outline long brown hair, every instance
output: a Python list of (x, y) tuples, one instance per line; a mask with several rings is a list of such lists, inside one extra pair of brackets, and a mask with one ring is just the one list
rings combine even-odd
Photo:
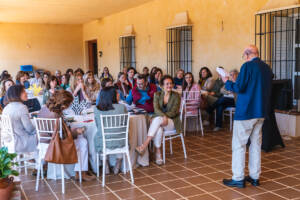
[(5, 84), (8, 82), (12, 82), (14, 86), (14, 84), (15, 84), (13, 80), (11, 79), (7, 79), (5, 80), (1, 83), (0, 96), (0, 97), (4, 97), (7, 91), (6, 92)]
[(52, 112), (59, 114), (62, 114), (62, 111), (70, 106), (73, 101), (73, 96), (70, 92), (63, 90), (56, 90), (53, 95), (52, 94), (46, 103), (47, 108)]

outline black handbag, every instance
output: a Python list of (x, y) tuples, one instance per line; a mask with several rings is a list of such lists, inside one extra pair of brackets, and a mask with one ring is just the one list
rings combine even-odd
[(35, 112), (41, 110), (41, 106), (37, 98), (32, 98), (34, 99), (29, 99), (23, 103), (25, 104), (23, 105), (26, 105), (29, 111), (29, 113)]

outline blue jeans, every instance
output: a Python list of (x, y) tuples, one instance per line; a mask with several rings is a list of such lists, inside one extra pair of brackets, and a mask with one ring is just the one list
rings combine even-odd
[(223, 115), (223, 111), (228, 107), (235, 107), (235, 103), (234, 98), (224, 97), (220, 97), (213, 105), (208, 108), (207, 107), (207, 112), (211, 114), (216, 108), (216, 127), (220, 127), (221, 129), (222, 125)]

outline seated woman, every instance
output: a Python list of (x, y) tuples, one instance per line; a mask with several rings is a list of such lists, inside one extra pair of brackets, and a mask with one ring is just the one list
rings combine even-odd
[[(54, 93), (49, 99), (46, 104), (47, 105), (43, 107), (38, 115), (39, 118), (58, 118), (63, 117), (63, 111), (68, 108), (71, 104), (73, 100), (73, 97), (71, 93), (64, 90), (59, 90), (54, 92)], [(89, 181), (94, 177), (87, 175), (88, 167), (88, 144), (86, 138), (83, 136), (85, 129), (84, 127), (82, 128), (71, 129), (72, 134), (76, 147), (80, 152), (81, 158), (81, 170), (83, 173), (82, 179), (85, 181)], [(79, 180), (79, 176), (78, 171), (80, 171), (80, 163), (76, 163), (75, 166), (74, 170), (76, 173), (76, 180)], [(70, 174), (72, 173), (67, 173)]]
[(184, 71), (183, 69), (179, 69), (176, 74), (176, 77), (174, 79), (175, 84), (174, 88), (177, 89), (182, 89), (182, 87), (184, 80)]
[(84, 83), (83, 76), (81, 75), (76, 75), (73, 88), (74, 88), (73, 91), (73, 95), (74, 97), (78, 97), (79, 98), (79, 102), (80, 102), (84, 100), (88, 100), (88, 95), (86, 93), (86, 87)]
[(136, 84), (136, 82), (135, 77), (134, 79), (136, 73), (137, 73), (136, 69), (132, 67), (131, 67), (129, 68), (128, 69), (127, 76), (127, 80), (131, 90), (132, 89), (133, 89)]
[(214, 80), (213, 80), (211, 71), (206, 67), (202, 67), (200, 70), (199, 75), (199, 84), (201, 88), (202, 91), (210, 92), (212, 89), (214, 85)]
[(4, 80), (1, 84), (0, 99), (0, 104), (3, 110), (4, 106), (5, 107), (4, 103), (4, 99), (5, 95), (9, 88), (13, 85), (15, 85), (12, 79), (8, 79)]
[(140, 146), (135, 149), (139, 154), (143, 154), (148, 146), (151, 140), (154, 139), (154, 145), (156, 149), (156, 164), (161, 165), (163, 162), (161, 154), (161, 148), (160, 150), (163, 135), (163, 131), (170, 131), (176, 129), (176, 133), (181, 133), (182, 129), (181, 127), (180, 114), (180, 95), (172, 90), (174, 86), (174, 81), (172, 77), (168, 75), (164, 75), (161, 80), (161, 83), (163, 90), (155, 93), (154, 98), (154, 113), (152, 121), (148, 132), (148, 136), (145, 142)]
[(67, 74), (63, 74), (61, 78), (61, 83), (60, 87), (65, 90), (70, 91), (71, 91), (70, 88), (70, 84), (69, 83), (70, 79), (70, 75), (66, 73)]
[(22, 85), (26, 88), (24, 89), (28, 89), (30, 86), (30, 84), (27, 79), (27, 75), (26, 72), (22, 71), (19, 71), (16, 76), (16, 85)]
[(43, 97), (43, 101), (42, 103), (43, 105), (46, 104), (47, 101), (55, 92), (56, 91), (60, 89), (58, 80), (56, 76), (51, 76), (49, 80), (49, 84), (50, 88), (48, 90), (44, 91)]
[(121, 71), (118, 75), (118, 80), (115, 84), (115, 86), (117, 90), (118, 94), (119, 92), (120, 98), (121, 100), (126, 101), (126, 98), (129, 93), (130, 87), (128, 83), (126, 74), (125, 74), (122, 72)]
[[(97, 128), (97, 132), (95, 137), (94, 138), (95, 148), (96, 152), (100, 153), (101, 154), (103, 150), (103, 142), (101, 124), (100, 119), (100, 115), (109, 115), (126, 114), (127, 112), (126, 106), (122, 104), (118, 104), (118, 96), (116, 91), (114, 87), (106, 87), (104, 86), (100, 92), (100, 98), (99, 102), (95, 108), (94, 110), (95, 120)], [(120, 140), (114, 140), (106, 144), (107, 149), (112, 149), (124, 147), (125, 143), (118, 141)], [(113, 169), (114, 174), (118, 174), (122, 164), (122, 154), (118, 154), (116, 155), (117, 159)], [(109, 164), (107, 161), (106, 170), (106, 174), (110, 173), (109, 170)], [(113, 137), (107, 137), (107, 139), (117, 138), (121, 136), (120, 135), (116, 135)], [(107, 81), (110, 79), (104, 79), (102, 83)]]
[(50, 87), (50, 75), (51, 77), (50, 72), (44, 72), (43, 76), (42, 77), (42, 82), (41, 86), (43, 90), (43, 92), (49, 89)]
[(113, 83), (111, 79), (107, 78), (104, 78), (101, 82), (101, 90), (98, 94), (98, 96), (96, 100), (96, 105), (98, 105), (100, 101), (101, 96), (101, 92), (103, 88), (111, 88), (113, 87)]
[(157, 91), (161, 91), (161, 89), (160, 82), (163, 75), (163, 73), (161, 69), (160, 68), (156, 68), (156, 70), (154, 76), (155, 77), (154, 84), (156, 85), (157, 89)]
[[(196, 100), (188, 101), (186, 102), (191, 105), (189, 106), (187, 106), (187, 112), (191, 113), (196, 115), (198, 113), (198, 109), (201, 102), (201, 98), (200, 93), (201, 89), (199, 85), (200, 84), (195, 83), (194, 80), (193, 74), (191, 72), (187, 72), (184, 77), (184, 79), (182, 91), (186, 93), (183, 93), (185, 99), (194, 99)], [(200, 92), (198, 93), (192, 93), (194, 92)]]
[(2, 114), (9, 116), (13, 127), (13, 131), (15, 143), (15, 151), (24, 153), (29, 152), (36, 152), (37, 142), (36, 131), (30, 119), (28, 108), (22, 103), (28, 100), (24, 85), (13, 85), (7, 90), (6, 95), (7, 104), (4, 109)]
[(105, 78), (108, 78), (112, 80), (113, 82), (113, 78), (109, 71), (108, 67), (104, 67), (103, 70), (103, 71), (100, 77), (100, 81), (101, 81)]
[(97, 97), (100, 90), (100, 86), (99, 84), (94, 77), (94, 75), (93, 73), (89, 73), (86, 78), (85, 83), (86, 92), (88, 99), (89, 102), (94, 103), (96, 102)]

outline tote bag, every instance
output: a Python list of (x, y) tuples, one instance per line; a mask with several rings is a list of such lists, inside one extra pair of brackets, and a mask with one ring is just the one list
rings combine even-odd
[(59, 131), (59, 120), (57, 120), (55, 128), (55, 133), (53, 134), (45, 156), (45, 161), (52, 163), (61, 164), (74, 164), (78, 162), (77, 152), (76, 147), (69, 128), (67, 126), (63, 120), (62, 121), (62, 128), (65, 138), (60, 138)]

